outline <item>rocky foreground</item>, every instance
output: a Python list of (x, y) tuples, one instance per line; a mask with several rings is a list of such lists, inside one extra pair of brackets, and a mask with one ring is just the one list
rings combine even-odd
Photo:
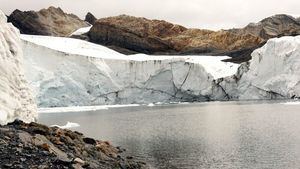
[(16, 121), (4, 126), (0, 126), (0, 168), (74, 168), (78, 169), (82, 168), (113, 169), (119, 168), (126, 169), (139, 169), (148, 168), (144, 162), (135, 161), (133, 157), (123, 157), (122, 152), (126, 151), (118, 147), (113, 147), (109, 142), (96, 140), (86, 137), (81, 133), (55, 127), (49, 127), (36, 123), (32, 123), (28, 124), (21, 121)]

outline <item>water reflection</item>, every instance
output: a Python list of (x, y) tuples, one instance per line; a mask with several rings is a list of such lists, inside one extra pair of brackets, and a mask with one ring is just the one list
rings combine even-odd
[(128, 150), (128, 154), (135, 154), (139, 158), (147, 161), (157, 168), (186, 169), (210, 168), (217, 169), (253, 168), (292, 169), (300, 167), (300, 106), (291, 106), (279, 104), (275, 102), (217, 102), (213, 103), (207, 103), (183, 105), (177, 105), (153, 107), (133, 107), (118, 109), (103, 110), (96, 112), (66, 113), (58, 114), (40, 114), (40, 122), (48, 124), (64, 124), (68, 121), (79, 123), (81, 126), (77, 129), (89, 136), (105, 140), (110, 140), (116, 145), (120, 145)]

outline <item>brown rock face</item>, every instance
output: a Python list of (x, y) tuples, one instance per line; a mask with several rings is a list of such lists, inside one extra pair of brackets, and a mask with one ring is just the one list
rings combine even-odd
[(85, 17), (85, 21), (91, 24), (91, 25), (95, 25), (93, 24), (95, 23), (97, 19), (92, 13), (88, 12)]
[(19, 29), (21, 33), (26, 34), (40, 35), (59, 36), (68, 36), (79, 28), (88, 26), (88, 24), (76, 16), (72, 14), (67, 14), (63, 12), (60, 8), (50, 7), (47, 9), (43, 9), (37, 12), (33, 11), (27, 11), (23, 12), (19, 10), (15, 10), (8, 18), (8, 21), (13, 23), (13, 25)]
[(175, 35), (180, 33), (186, 30), (186, 28), (163, 21), (155, 20), (149, 20), (145, 18), (139, 18), (123, 15), (116, 17), (111, 17), (98, 20), (96, 22), (89, 33), (89, 36), (91, 41), (118, 49), (123, 48), (133, 52), (147, 53), (149, 54), (156, 53), (171, 52), (174, 50), (169, 42), (163, 39), (163, 38)]
[(115, 49), (126, 49), (135, 52), (140, 52), (150, 54), (214, 54), (223, 53), (229, 50), (237, 50), (246, 47), (252, 47), (264, 41), (260, 38), (249, 34), (241, 35), (222, 30), (216, 32), (207, 30), (195, 29), (188, 29), (182, 26), (159, 20), (151, 20), (143, 18), (139, 18), (123, 15), (115, 17), (111, 17), (97, 20), (89, 33), (90, 41), (111, 47)]
[(139, 52), (137, 53), (156, 54), (178, 54), (185, 55), (190, 54), (213, 55), (228, 55), (234, 58), (227, 61), (238, 62), (242, 62), (251, 59), (251, 53), (256, 49), (262, 46), (270, 38), (288, 35), (291, 36), (300, 34), (300, 21), (288, 15), (277, 15), (267, 18), (256, 24), (250, 24), (244, 28), (227, 30), (214, 31), (198, 29), (188, 29), (182, 26), (159, 20), (151, 20), (144, 18), (140, 18), (123, 15), (120, 16), (105, 18), (97, 20), (88, 34), (90, 41), (100, 44), (105, 45), (122, 53), (129, 54)]
[(87, 34), (79, 35), (73, 35), (72, 37), (89, 41), (110, 47), (112, 49), (125, 54), (133, 54), (138, 53), (153, 54), (198, 55), (227, 55), (233, 57), (227, 61), (240, 63), (251, 59), (251, 53), (256, 49), (262, 46), (268, 39), (276, 37), (300, 35), (300, 18), (295, 18), (288, 15), (277, 15), (264, 19), (257, 23), (252, 23), (243, 28), (226, 30), (214, 31), (199, 29), (188, 29), (182, 26), (174, 24), (161, 20), (150, 20), (145, 18), (122, 15), (114, 17), (103, 18), (98, 20), (93, 14), (89, 13), (85, 16), (85, 21), (80, 20), (76, 15), (64, 13), (60, 8), (49, 7), (48, 9), (43, 9), (37, 12), (32, 11), (24, 12), (16, 10), (8, 17), (8, 20), (13, 23), (16, 27), (20, 29), (21, 33), (39, 35), (62, 36), (68, 36), (75, 31), (80, 28), (88, 26), (88, 22), (94, 26), (91, 29)]

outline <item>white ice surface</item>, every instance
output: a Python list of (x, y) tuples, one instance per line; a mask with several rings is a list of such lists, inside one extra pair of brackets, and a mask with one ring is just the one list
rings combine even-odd
[(81, 126), (77, 123), (71, 122), (67, 122), (67, 124), (63, 126), (55, 125), (50, 126), (53, 127), (58, 127), (62, 129), (67, 129), (79, 127)]
[(292, 105), (293, 107), (293, 105), (297, 106), (300, 105), (300, 104), (299, 100), (298, 102), (289, 102), (283, 103), (281, 104), (288, 105)]
[(141, 106), (138, 104), (130, 104), (128, 105), (111, 105), (93, 106), (82, 106), (64, 107), (46, 108), (38, 108), (38, 113), (59, 113), (76, 112), (84, 112), (89, 111), (106, 110), (112, 108), (117, 108), (130, 107), (134, 107)]
[(222, 60), (230, 58), (227, 56), (157, 56), (141, 54), (133, 55), (129, 55), (129, 56), (121, 54), (106, 47), (85, 41), (71, 38), (55, 37), (44, 36), (26, 35), (21, 35), (21, 39), (43, 46), (59, 51), (71, 54), (94, 57), (98, 58), (119, 60), (140, 61), (146, 61), (155, 60), (159, 61), (164, 60), (181, 60), (187, 62), (199, 64), (203, 66), (207, 72), (211, 74), (215, 79), (232, 75), (235, 73), (239, 65), (227, 62), (222, 62)]
[(238, 68), (237, 64), (221, 62), (228, 57), (224, 56), (152, 56), (141, 54), (128, 56), (121, 54), (103, 46), (76, 39), (56, 37), (26, 35), (22, 35), (23, 43), (23, 49), (26, 59), (27, 78), (35, 90), (35, 94), (38, 101), (39, 106), (46, 107), (90, 106), (108, 104), (145, 104), (158, 102), (162, 102), (166, 103), (171, 102), (202, 101), (220, 99), (224, 99), (226, 94), (215, 84), (214, 80), (221, 77), (230, 76), (234, 74)]
[[(220, 61), (229, 57), (223, 56), (153, 56), (141, 54), (126, 56), (103, 46), (76, 39), (42, 36), (22, 35), (24, 52), (26, 59), (27, 78), (35, 89), (35, 94), (40, 106), (44, 107), (63, 106), (88, 106), (108, 104), (146, 104), (158, 102), (166, 103), (177, 102), (235, 99), (239, 100), (268, 99), (300, 97), (300, 36), (276, 38), (268, 41), (265, 46), (252, 53), (253, 58), (250, 62), (250, 66), (242, 65), (237, 73), (238, 64), (228, 63)], [(219, 79), (217, 84), (216, 79)]]
[(81, 35), (89, 32), (92, 27), (92, 25), (90, 26), (81, 28), (72, 33), (71, 35)]
[(0, 125), (5, 124), (13, 121), (16, 119), (22, 120), (26, 122), (34, 121), (37, 115), (36, 110), (36, 106), (32, 96), (28, 87), (28, 85), (24, 77), (23, 64), (23, 57), (20, 38), (19, 37), (19, 32), (11, 23), (7, 23), (6, 17), (0, 10)]
[(300, 35), (295, 37), (285, 37), (270, 39), (263, 47), (256, 50), (252, 53), (252, 60), (250, 60), (249, 65), (241, 67), (237, 77), (233, 78), (226, 78), (220, 84), (229, 96), (235, 99), (242, 100), (275, 99), (281, 99), (300, 98)]
[(262, 91), (266, 91), (273, 95), (273, 96), (287, 98), (300, 97), (300, 35), (295, 37), (289, 37), (275, 38), (270, 40), (261, 48), (253, 52), (252, 57), (250, 64), (249, 71), (243, 75), (241, 82), (250, 84), (250, 87), (247, 88), (246, 96), (241, 97), (247, 98), (252, 93), (254, 93), (252, 88), (260, 89), (258, 90)]

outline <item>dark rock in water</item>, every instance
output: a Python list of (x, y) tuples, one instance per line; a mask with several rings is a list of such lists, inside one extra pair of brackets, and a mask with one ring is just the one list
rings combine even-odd
[(52, 7), (47, 8), (49, 9), (43, 9), (37, 12), (33, 11), (26, 11), (24, 12), (19, 10), (15, 10), (8, 18), (8, 22), (10, 22), (19, 29), (21, 33), (26, 34), (39, 35), (62, 36), (68, 36), (72, 33), (80, 28), (89, 26), (88, 24), (73, 14), (68, 14), (61, 10), (63, 9)]
[(149, 168), (145, 163), (134, 160), (134, 158), (127, 158), (120, 153), (120, 151), (107, 142), (85, 137), (80, 133), (62, 129), (55, 127), (49, 127), (36, 123), (27, 124), (20, 121), (16, 121), (5, 126), (0, 126), (0, 168), (79, 168), (112, 169), (118, 168), (143, 169)]
[(85, 21), (91, 24), (91, 25), (95, 25), (93, 24), (95, 23), (97, 19), (92, 13), (88, 12), (85, 17)]

